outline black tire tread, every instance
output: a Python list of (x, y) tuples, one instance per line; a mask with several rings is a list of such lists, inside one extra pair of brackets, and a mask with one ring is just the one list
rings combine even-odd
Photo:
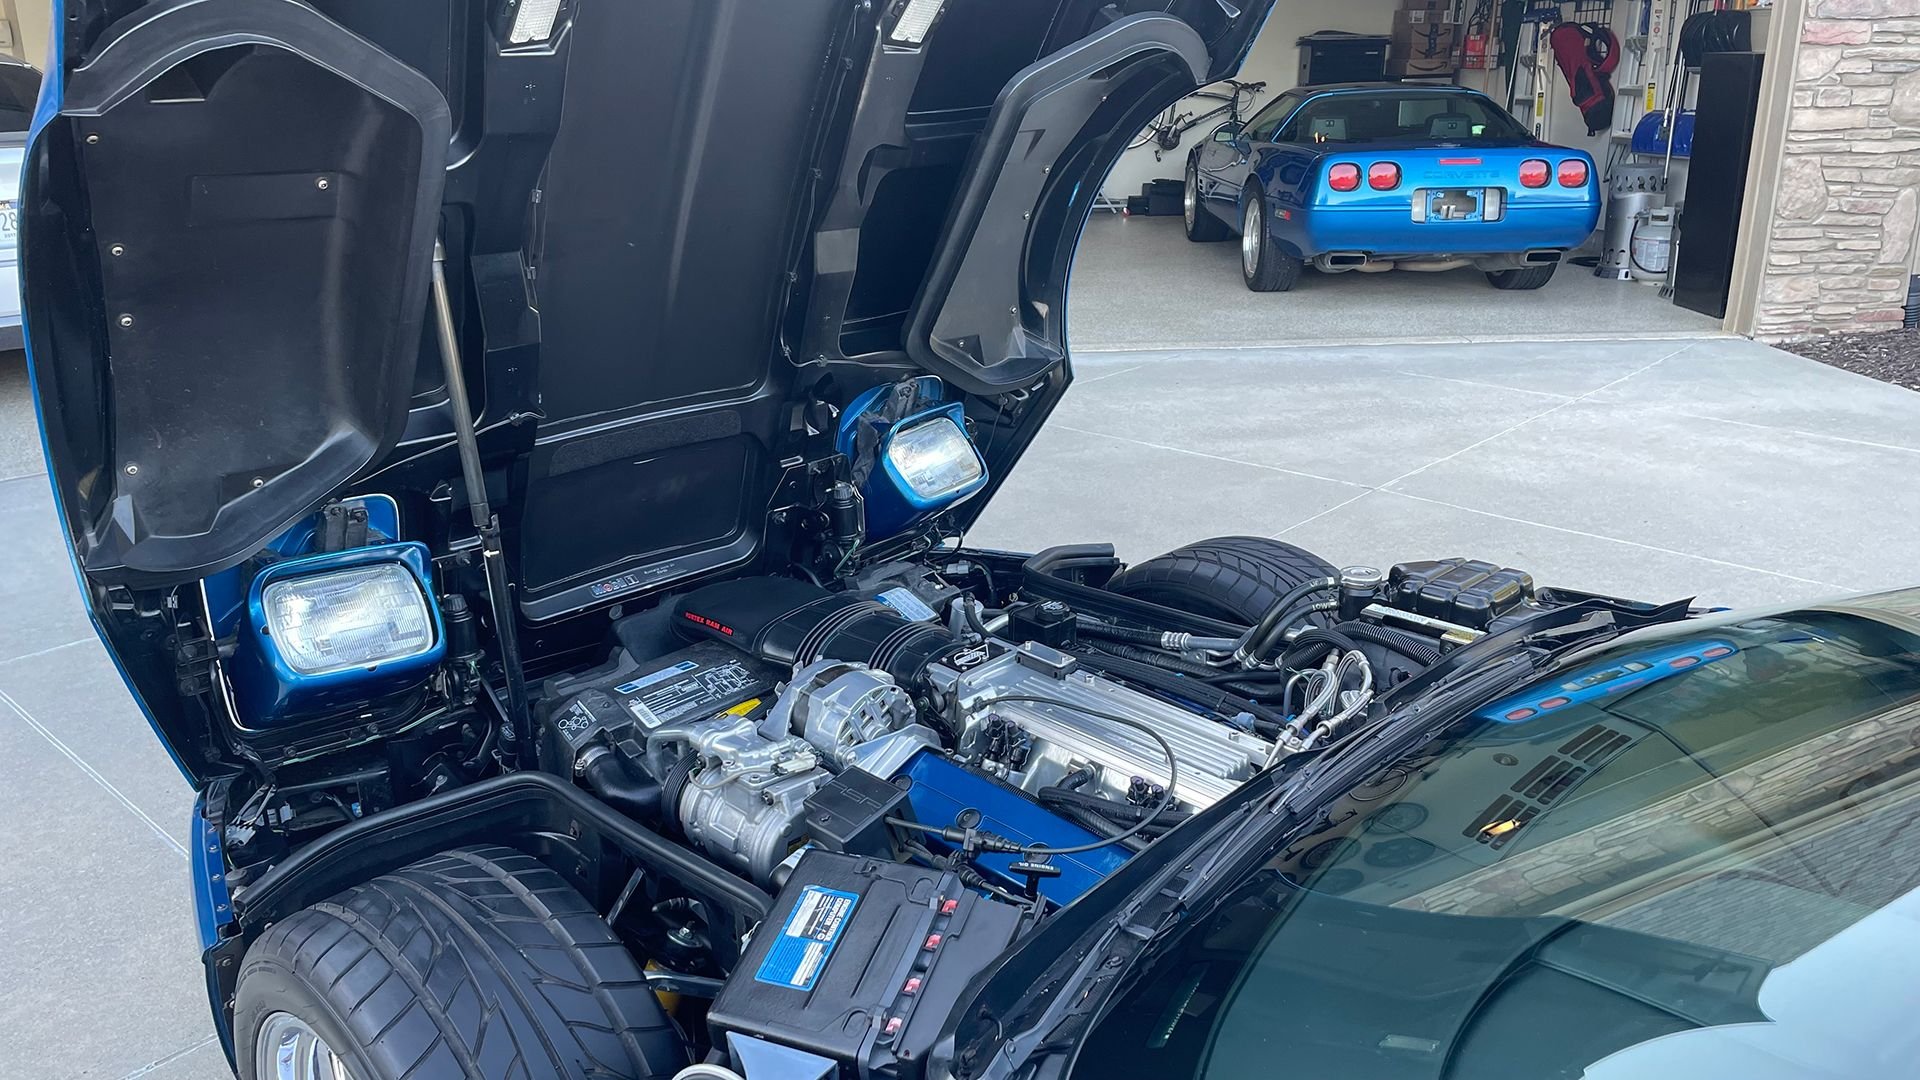
[(1487, 279), (1494, 288), (1505, 291), (1522, 291), (1539, 289), (1548, 283), (1557, 269), (1558, 264), (1549, 264), (1542, 266), (1536, 266), (1486, 272)]
[[(239, 995), (245, 1002), (250, 973), (270, 970), (310, 988), (359, 1048), (379, 1080), (514, 1080), (550, 1077), (610, 1080), (670, 1075), (686, 1063), (684, 1046), (632, 956), (583, 897), (551, 869), (529, 856), (505, 847), (485, 846), (448, 851), (373, 880), (298, 912), (266, 930), (250, 949), (241, 973)], [(241, 1065), (250, 1070), (254, 1030), (242, 1030)]]
[(1295, 545), (1266, 537), (1232, 536), (1202, 540), (1141, 563), (1116, 575), (1106, 586), (1110, 591), (1211, 617), (1251, 624), (1287, 591), (1308, 579), (1337, 575), (1336, 569), (1321, 557)]

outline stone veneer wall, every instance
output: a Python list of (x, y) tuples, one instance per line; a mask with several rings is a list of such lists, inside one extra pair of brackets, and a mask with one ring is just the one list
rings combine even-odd
[(1761, 339), (1786, 340), (1830, 333), (1898, 328), (1915, 264), (1917, 200), (1920, 196), (1920, 0), (1810, 0), (1802, 28), (1792, 99), (1754, 331)]

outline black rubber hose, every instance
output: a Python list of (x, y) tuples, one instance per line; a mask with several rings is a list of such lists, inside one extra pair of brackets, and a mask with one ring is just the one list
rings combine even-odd
[(581, 777), (588, 788), (609, 805), (626, 815), (644, 823), (658, 823), (661, 817), (662, 803), (662, 786), (650, 777), (636, 776), (623, 764), (615, 753), (603, 750), (592, 755), (582, 769)]
[(1254, 625), (1245, 636), (1242, 654), (1257, 658), (1278, 644), (1288, 625), (1294, 608), (1315, 593), (1339, 587), (1339, 579), (1335, 577), (1318, 577), (1301, 583), (1281, 596)]
[(1358, 645), (1354, 639), (1336, 631), (1319, 628), (1310, 628), (1301, 633), (1287, 648), (1282, 659), (1282, 669), (1302, 669), (1317, 665), (1331, 650), (1358, 651)]
[[(1073, 807), (1085, 810), (1117, 823), (1132, 824), (1151, 813), (1151, 808), (1120, 802), (1098, 795), (1053, 786), (1040, 789), (1038, 795), (1042, 804), (1059, 808)], [(1187, 819), (1190, 815), (1188, 811), (1168, 810), (1156, 815), (1154, 824), (1171, 826)]]
[(1434, 642), (1415, 633), (1363, 622), (1344, 622), (1335, 625), (1332, 630), (1356, 641), (1368, 641), (1400, 654), (1424, 666), (1430, 666), (1440, 661), (1444, 653)]
[(1142, 833), (1119, 838), (1118, 834), (1125, 830), (1124, 826), (1113, 822), (1094, 812), (1067, 805), (1055, 807), (1057, 813), (1068, 820), (1079, 825), (1098, 836), (1114, 838), (1114, 843), (1136, 853), (1145, 849), (1151, 841)]
[(1076, 619), (1076, 626), (1080, 635), (1110, 641), (1159, 648), (1164, 638), (1164, 632), (1121, 626), (1080, 614)]
[(1163, 668), (1170, 671), (1197, 678), (1204, 679), (1220, 674), (1222, 670), (1211, 666), (1158, 650), (1128, 644), (1110, 643), (1099, 647), (1103, 652)]
[(958, 602), (962, 612), (963, 620), (968, 628), (982, 639), (987, 639), (990, 635), (973, 602), (968, 598), (962, 597)]
[(1256, 728), (1270, 734), (1278, 731), (1286, 718), (1274, 710), (1251, 699), (1201, 680), (1181, 675), (1150, 663), (1146, 663), (1107, 651), (1091, 650), (1079, 654), (1083, 662), (1110, 674), (1142, 684), (1165, 693), (1190, 700), (1223, 715), (1246, 713), (1254, 717)]

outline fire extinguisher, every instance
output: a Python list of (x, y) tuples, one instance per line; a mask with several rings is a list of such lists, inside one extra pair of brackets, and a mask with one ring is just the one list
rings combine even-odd
[(1489, 54), (1489, 42), (1492, 18), (1492, 0), (1481, 0), (1468, 20), (1463, 45), (1462, 66), (1467, 69), (1486, 69), (1492, 66), (1492, 59)]

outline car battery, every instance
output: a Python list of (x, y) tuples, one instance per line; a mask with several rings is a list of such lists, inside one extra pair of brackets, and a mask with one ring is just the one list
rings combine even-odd
[(953, 873), (864, 857), (810, 850), (803, 855), (707, 1014), (716, 1045), (730, 1045), (740, 1057), (742, 1039), (803, 1052), (830, 1063), (841, 1078), (917, 1078), (924, 1075), (924, 1059), (969, 982), (1006, 949), (1021, 929), (1027, 910), (968, 891)]

